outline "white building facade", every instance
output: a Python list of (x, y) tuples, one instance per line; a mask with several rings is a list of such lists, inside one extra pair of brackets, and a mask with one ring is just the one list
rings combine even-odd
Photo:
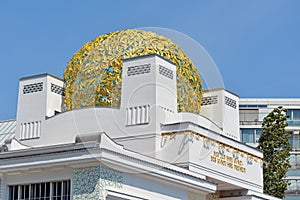
[(278, 199), (263, 193), (262, 164), (262, 153), (255, 148), (240, 142), (240, 123), (239, 99), (236, 95), (223, 89), (214, 89), (204, 93), (201, 114), (177, 112), (176, 66), (158, 55), (147, 55), (123, 60), (121, 108), (95, 107), (85, 107), (68, 111), (63, 110), (63, 80), (48, 74), (43, 74), (20, 79), (17, 115), (17, 120), (0, 122), (0, 196), (2, 200), (25, 199), (95, 199), (118, 200), (122, 199), (179, 200), (201, 200), (210, 199), (233, 200), (251, 199), (272, 200)]

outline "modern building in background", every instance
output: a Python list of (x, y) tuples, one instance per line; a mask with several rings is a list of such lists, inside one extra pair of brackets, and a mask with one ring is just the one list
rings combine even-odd
[(253, 146), (257, 146), (258, 140), (262, 132), (262, 124), (263, 118), (275, 108), (282, 106), (288, 110), (287, 114), (289, 117), (287, 121), (288, 125), (286, 128), (286, 132), (290, 132), (291, 136), (289, 140), (292, 146), (292, 150), (290, 158), (290, 163), (291, 167), (287, 174), (287, 179), (291, 182), (286, 193), (286, 200), (296, 200), (300, 199), (300, 139), (299, 135), (300, 127), (300, 99), (294, 98), (239, 98), (239, 109), (240, 117), (239, 115), (241, 137), (241, 141), (248, 144)]

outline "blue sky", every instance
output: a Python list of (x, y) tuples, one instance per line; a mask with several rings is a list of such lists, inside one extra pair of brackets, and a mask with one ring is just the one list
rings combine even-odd
[(223, 78), (225, 88), (237, 94), (241, 97), (300, 97), (300, 85), (298, 79), (300, 72), (300, 1), (262, 0), (245, 1), (241, 0), (173, 1), (95, 1), (91, 0), (81, 1), (0, 1), (0, 41), (1, 79), (0, 120), (15, 118), (17, 103), (18, 82), (20, 77), (47, 72), (61, 77), (67, 63), (75, 52), (85, 43), (104, 33), (125, 29), (141, 27), (162, 27), (176, 30), (190, 36), (204, 47), (217, 65)]

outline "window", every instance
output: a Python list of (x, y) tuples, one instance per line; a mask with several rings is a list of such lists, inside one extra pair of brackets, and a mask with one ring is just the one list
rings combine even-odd
[(242, 142), (247, 143), (254, 143), (254, 129), (243, 129), (241, 130)]
[(287, 119), (287, 123), (291, 126), (300, 126), (300, 109), (291, 109), (287, 111), (287, 115), (290, 117)]
[(240, 117), (240, 121), (253, 122), (255, 122), (259, 120), (259, 110), (257, 109), (253, 109), (255, 110), (240, 110), (239, 113)]
[(9, 195), (8, 200), (70, 200), (70, 180), (63, 180), (65, 181), (51, 182), (37, 183), (31, 184), (17, 185), (13, 185), (9, 186)]
[(267, 105), (254, 105), (240, 104), (239, 107), (242, 108), (267, 108)]
[(289, 182), (290, 184), (288, 185), (286, 193), (289, 194), (294, 194), (292, 193), (296, 194), (299, 193), (300, 189), (300, 180), (296, 179), (290, 179)]
[(259, 137), (261, 136), (262, 130), (262, 129), (245, 128), (242, 128), (241, 130), (241, 134), (242, 142), (247, 143), (258, 143)]
[(290, 157), (290, 164), (292, 169), (299, 169), (300, 167), (300, 154), (291, 154)]
[(255, 143), (258, 143), (259, 141), (259, 139), (262, 133), (262, 129), (255, 129)]
[(291, 133), (289, 140), (290, 143), (293, 149), (295, 149), (300, 148), (300, 136), (299, 134), (295, 134)]

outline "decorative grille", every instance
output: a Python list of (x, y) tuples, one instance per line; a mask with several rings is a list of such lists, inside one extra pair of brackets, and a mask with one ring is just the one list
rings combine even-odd
[(160, 74), (170, 79), (173, 79), (173, 71), (163, 66), (159, 65), (159, 74)]
[(64, 88), (55, 84), (51, 83), (51, 92), (53, 92), (60, 95), (64, 96), (65, 95)]
[(213, 96), (211, 96), (203, 97), (202, 102), (202, 106), (210, 105), (215, 104), (219, 103), (218, 102), (217, 95)]
[(235, 109), (236, 109), (236, 101), (226, 96), (225, 97), (225, 104)]
[(139, 75), (141, 74), (150, 73), (150, 68), (151, 64), (143, 64), (145, 65), (141, 65), (128, 67), (127, 74), (129, 76)]
[(126, 125), (136, 125), (149, 123), (149, 113), (150, 105), (142, 105), (144, 106), (140, 106), (127, 108), (127, 120)]
[(43, 90), (43, 82), (38, 82), (40, 83), (36, 83), (25, 85), (23, 87), (23, 94), (27, 94), (32, 93), (39, 92)]
[(70, 180), (62, 180), (64, 181), (48, 182), (37, 183), (31, 184), (13, 185), (9, 186), (8, 196), (8, 200), (38, 200), (45, 199), (43, 200), (52, 199), (70, 200), (70, 195), (71, 191), (70, 184)]
[(35, 121), (33, 122), (21, 123), (21, 134), (20, 139), (23, 140), (28, 139), (39, 138), (41, 134), (41, 121)]

